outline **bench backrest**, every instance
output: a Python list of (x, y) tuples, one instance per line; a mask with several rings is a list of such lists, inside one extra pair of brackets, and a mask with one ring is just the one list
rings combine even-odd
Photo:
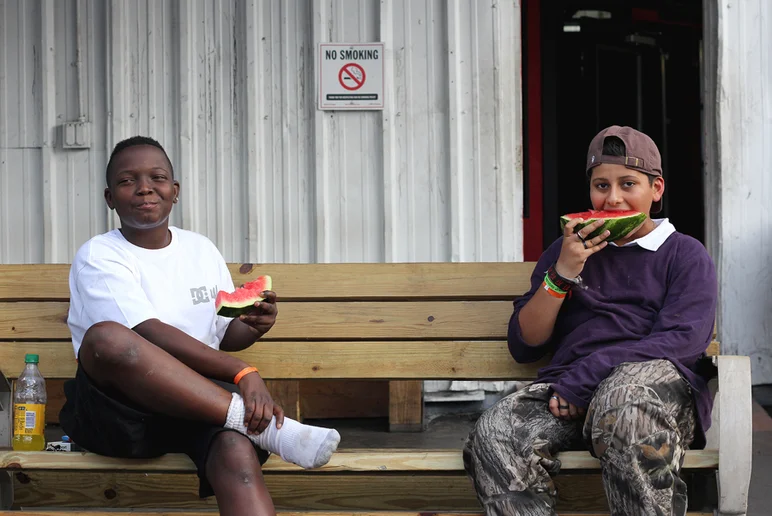
[[(546, 360), (531, 364), (516, 364), (507, 351), (506, 334), (514, 299), (528, 290), (534, 262), (516, 263), (325, 264), (229, 264), (236, 286), (264, 274), (271, 275), (280, 303), (277, 324), (266, 337), (239, 355), (259, 366), (262, 377), (269, 379), (502, 379), (531, 380)], [(69, 264), (0, 265), (0, 364), (10, 379), (22, 371), (24, 353), (40, 353), (40, 371), (48, 378), (71, 378), (76, 368), (67, 324)], [(719, 352), (715, 341), (708, 352), (712, 355)]]

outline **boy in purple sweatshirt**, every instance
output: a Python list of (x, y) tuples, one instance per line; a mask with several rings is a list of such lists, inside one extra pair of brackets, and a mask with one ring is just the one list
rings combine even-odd
[(659, 150), (647, 135), (628, 127), (611, 126), (601, 131), (589, 145), (586, 168), (594, 210), (636, 210), (648, 215), (641, 226), (619, 241), (607, 242), (608, 230), (591, 239), (585, 237), (603, 225), (601, 220), (575, 232), (579, 218), (566, 224), (564, 234), (541, 255), (532, 276), (530, 290), (515, 302), (508, 333), (509, 349), (516, 362), (533, 362), (552, 352), (552, 359), (532, 384), (504, 398), (480, 416), (464, 447), (464, 462), (486, 515), (553, 515), (557, 493), (550, 475), (558, 472), (561, 463), (554, 457), (559, 451), (584, 445), (600, 460), (604, 487), (612, 515), (685, 515), (687, 506), (686, 486), (679, 474), (686, 448), (703, 448), (713, 403), (705, 380), (696, 369), (711, 340), (716, 309), (717, 283), (714, 264), (700, 241), (678, 232), (667, 219), (653, 219), (647, 214), (660, 212), (664, 187)]

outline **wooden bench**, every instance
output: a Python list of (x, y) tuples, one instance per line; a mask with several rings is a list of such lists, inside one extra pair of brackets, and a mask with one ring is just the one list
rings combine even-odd
[[(237, 285), (262, 274), (271, 274), (281, 304), (275, 329), (248, 350), (238, 353), (246, 360), (257, 365), (287, 406), (297, 399), (298, 381), (345, 380), (389, 381), (391, 416), (420, 413), (420, 381), (432, 379), (483, 380), (532, 380), (541, 364), (516, 364), (507, 351), (506, 330), (514, 299), (528, 289), (533, 263), (442, 263), (434, 264), (397, 264), (229, 265)], [(337, 514), (383, 516), (397, 510), (406, 515), (431, 511), (480, 514), (480, 507), (463, 469), (460, 449), (349, 449), (344, 438), (339, 451), (325, 468), (307, 472), (273, 457), (265, 465), (266, 480), (276, 505), (290, 515), (312, 510)], [(164, 509), (198, 511), (217, 508), (214, 499), (199, 500), (192, 461), (183, 455), (170, 455), (154, 460), (117, 460), (86, 453), (10, 451), (10, 387), (3, 381), (0, 403), (4, 412), (0, 422), (0, 470), (0, 509), (84, 508), (89, 510), (128, 508), (150, 511)], [(751, 408), (749, 357), (719, 356), (717, 341), (708, 350), (718, 374), (711, 384), (718, 389), (714, 423), (706, 450), (687, 451), (684, 468), (690, 487), (690, 514), (745, 514), (751, 463)], [(68, 305), (68, 265), (0, 265), (0, 369), (10, 381), (22, 370), (24, 353), (39, 353), (41, 371), (51, 383), (74, 376), (75, 366), (66, 320)], [(556, 480), (560, 493), (559, 512), (601, 513), (608, 510), (599, 478), (599, 463), (586, 452), (565, 452), (560, 455), (563, 466)]]

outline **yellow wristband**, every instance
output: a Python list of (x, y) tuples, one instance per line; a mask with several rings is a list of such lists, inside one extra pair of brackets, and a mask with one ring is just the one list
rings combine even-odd
[(234, 379), (233, 383), (237, 385), (238, 385), (239, 381), (246, 375), (253, 372), (258, 372), (258, 369), (254, 367), (250, 366), (246, 367), (237, 373)]

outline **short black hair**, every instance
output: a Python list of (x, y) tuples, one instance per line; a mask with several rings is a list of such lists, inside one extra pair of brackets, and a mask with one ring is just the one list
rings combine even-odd
[(171, 173), (173, 179), (174, 175), (173, 166), (164, 148), (159, 142), (152, 138), (138, 135), (122, 140), (116, 144), (110, 156), (110, 158), (106, 167), (106, 175), (105, 173), (106, 184), (109, 186), (112, 173), (112, 168), (114, 159), (119, 153), (128, 148), (141, 145), (149, 145), (160, 149), (164, 154), (169, 164)]
[[(623, 141), (618, 136), (611, 136), (604, 138), (603, 148), (602, 153), (605, 155), (622, 157), (626, 156), (626, 147)], [(653, 185), (655, 177), (646, 173), (650, 186)]]

